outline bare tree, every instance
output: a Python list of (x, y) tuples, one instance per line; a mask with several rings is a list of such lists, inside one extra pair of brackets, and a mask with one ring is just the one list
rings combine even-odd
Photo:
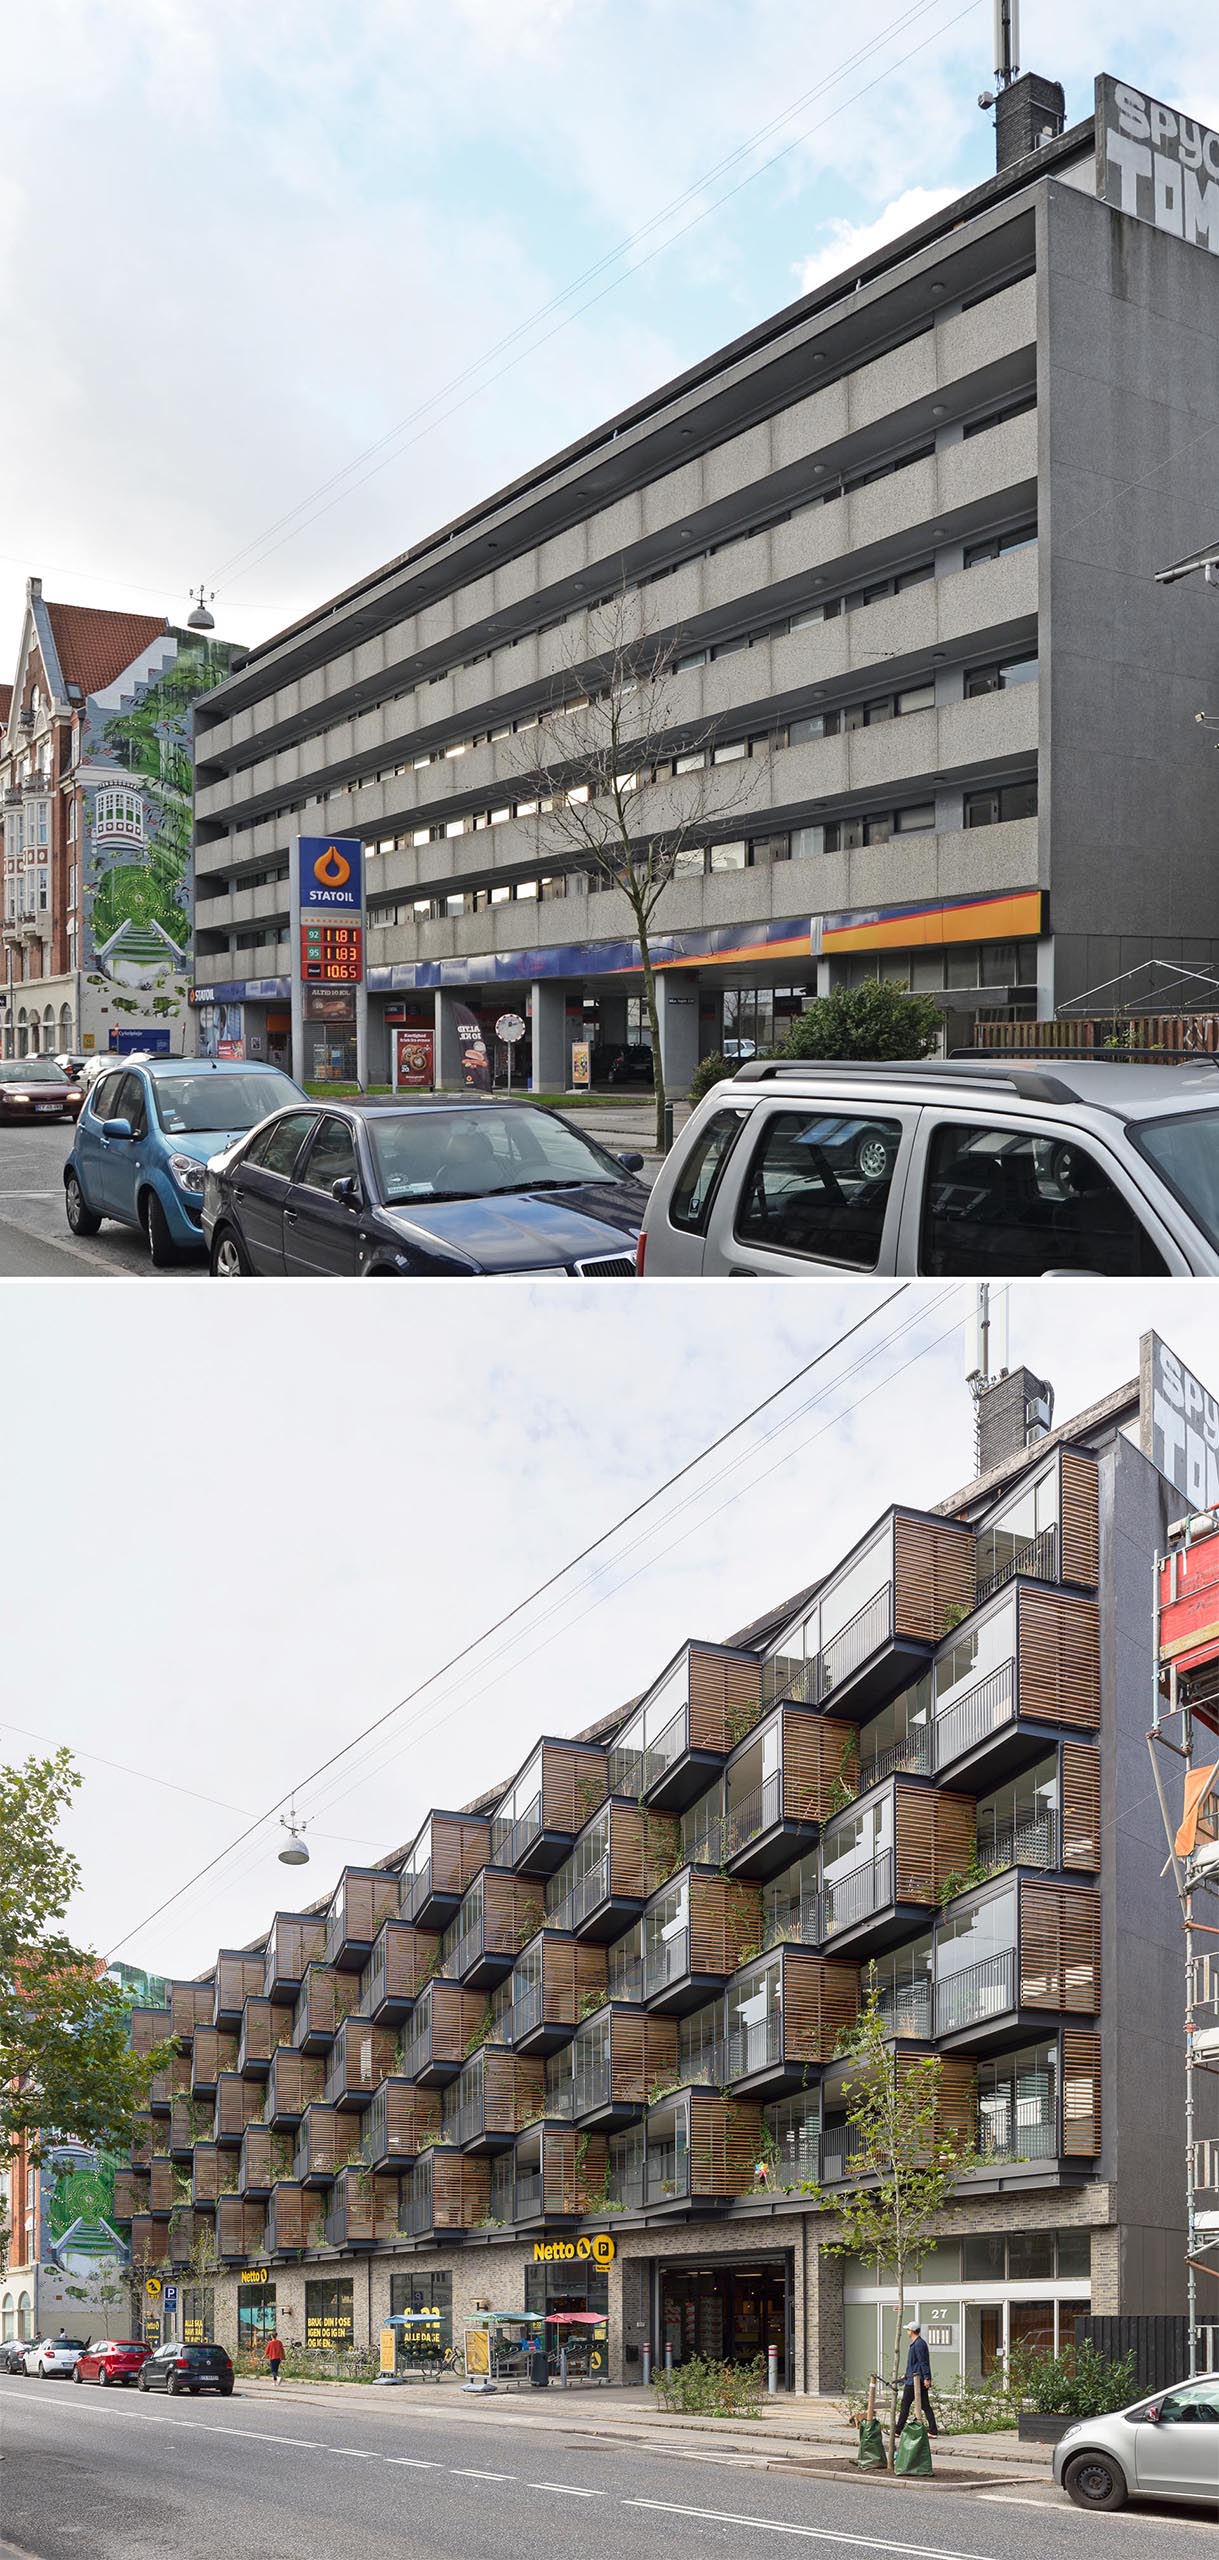
[(658, 635), (649, 625), (644, 593), (626, 588), (589, 613), (587, 643), (571, 645), (547, 707), (523, 740), (518, 772), (536, 797), (539, 844), (552, 858), (573, 857), (626, 899), (638, 942), (654, 1064), (657, 1144), (663, 1150), (666, 1098), (650, 934), (658, 908), (683, 862), (724, 830), (724, 821), (752, 795), (757, 771), (747, 754), (718, 764), (714, 759), (720, 723), (683, 718), (678, 663), (692, 645), (680, 630)]

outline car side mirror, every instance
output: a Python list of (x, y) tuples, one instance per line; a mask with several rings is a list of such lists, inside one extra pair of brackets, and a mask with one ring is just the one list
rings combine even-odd
[(115, 1140), (131, 1140), (133, 1133), (131, 1124), (128, 1119), (121, 1117), (104, 1120), (102, 1124), (102, 1135), (108, 1139)]
[(1146, 2423), (1157, 2424), (1161, 2422), (1161, 2409), (1159, 2404), (1150, 2404), (1144, 2413), (1144, 2419)]
[(332, 1197), (342, 1205), (353, 1211), (357, 1210), (361, 1205), (360, 1185), (354, 1176), (338, 1178), (331, 1186)]
[(644, 1156), (638, 1152), (628, 1152), (620, 1155), (619, 1161), (625, 1170), (632, 1173), (642, 1170), (645, 1162)]

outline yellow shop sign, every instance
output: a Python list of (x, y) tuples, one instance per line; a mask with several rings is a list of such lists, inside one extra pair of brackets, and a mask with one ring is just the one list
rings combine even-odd
[(269, 2271), (266, 2266), (241, 2269), (238, 2274), (238, 2286), (265, 2286), (269, 2280)]
[(581, 2236), (573, 2241), (535, 2241), (533, 2248), (534, 2261), (545, 2263), (574, 2261), (591, 2259), (598, 2267), (606, 2268), (614, 2261), (615, 2245), (612, 2235), (604, 2232), (589, 2236)]

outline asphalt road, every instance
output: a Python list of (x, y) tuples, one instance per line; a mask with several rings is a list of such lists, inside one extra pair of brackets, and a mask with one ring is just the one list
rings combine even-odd
[(630, 2560), (694, 2560), (711, 2549), (739, 2555), (801, 2545), (823, 2560), (1103, 2560), (1187, 2560), (1216, 2526), (1144, 2509), (1101, 2518), (1081, 2515), (1053, 2492), (1016, 2484), (957, 2492), (908, 2484), (816, 2479), (708, 2457), (691, 2458), (516, 2424), (510, 2410), (411, 2411), (408, 2392), (351, 2391), (351, 2405), (280, 2406), (252, 2396), (182, 2402), (9, 2378), (0, 2383), (0, 2552), (37, 2560), (199, 2560), (199, 2554), (239, 2553), (242, 2560), (451, 2560), (584, 2560), (591, 2554)]
[(71, 1124), (55, 1122), (48, 1124), (0, 1124), (0, 1278), (177, 1277), (207, 1274), (203, 1256), (187, 1258), (165, 1275), (154, 1272), (143, 1239), (133, 1231), (105, 1222), (96, 1238), (78, 1242), (67, 1228), (63, 1198), (63, 1167), (72, 1142)]

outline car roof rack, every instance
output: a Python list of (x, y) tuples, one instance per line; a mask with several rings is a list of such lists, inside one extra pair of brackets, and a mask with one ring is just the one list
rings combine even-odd
[(1177, 1051), (1153, 1047), (1135, 1048), (1117, 1047), (1100, 1051), (1051, 1050), (1032, 1047), (1002, 1051), (962, 1049), (950, 1051), (951, 1061), (1037, 1060), (1086, 1066), (1131, 1063), (1151, 1063), (1169, 1066), (1198, 1066), (1219, 1070), (1219, 1051)]
[(816, 1060), (772, 1060), (748, 1062), (737, 1070), (733, 1081), (763, 1082), (789, 1077), (814, 1081), (824, 1078), (840, 1080), (844, 1075), (865, 1081), (922, 1080), (932, 1087), (947, 1081), (984, 1088), (1002, 1086), (1024, 1099), (1053, 1104), (1077, 1103), (1081, 1096), (1059, 1075), (988, 1057), (983, 1063), (960, 1066), (949, 1060), (873, 1062)]

